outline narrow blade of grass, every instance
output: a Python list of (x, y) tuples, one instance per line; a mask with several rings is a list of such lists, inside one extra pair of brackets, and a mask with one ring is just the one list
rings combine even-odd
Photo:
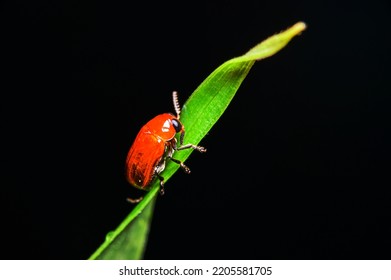
[[(198, 144), (222, 115), (255, 62), (273, 55), (285, 47), (292, 38), (305, 30), (306, 26), (303, 22), (299, 22), (288, 29), (278, 34), (272, 36), (254, 47), (244, 55), (231, 59), (224, 63), (208, 76), (192, 94), (183, 107), (181, 115), (181, 121), (184, 125), (186, 129), (184, 144), (189, 143)], [(105, 241), (89, 259), (142, 259), (146, 244), (156, 195), (159, 189), (159, 183), (154, 181), (152, 188), (142, 201), (138, 204), (118, 227), (114, 231), (109, 233)], [(166, 182), (176, 171), (180, 166), (170, 161), (162, 175)], [(185, 161), (191, 153), (191, 149), (175, 152), (175, 156), (178, 160)]]

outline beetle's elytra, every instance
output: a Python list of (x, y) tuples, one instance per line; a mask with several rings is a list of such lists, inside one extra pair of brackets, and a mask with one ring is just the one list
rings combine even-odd
[[(161, 114), (153, 118), (143, 126), (137, 135), (128, 153), (126, 161), (126, 177), (128, 182), (139, 189), (149, 190), (152, 182), (157, 177), (160, 181), (160, 194), (164, 195), (164, 179), (160, 174), (165, 168), (167, 158), (179, 164), (186, 173), (190, 173), (190, 169), (182, 162), (172, 157), (175, 151), (191, 148), (200, 152), (207, 152), (204, 147), (188, 144), (183, 145), (185, 130), (184, 126), (180, 121), (180, 108), (176, 90), (173, 93), (173, 100), (176, 116), (170, 113)], [(130, 202), (135, 203), (139, 202), (142, 198), (136, 199), (127, 198)], [(179, 145), (177, 145), (177, 139), (174, 137), (180, 132)]]

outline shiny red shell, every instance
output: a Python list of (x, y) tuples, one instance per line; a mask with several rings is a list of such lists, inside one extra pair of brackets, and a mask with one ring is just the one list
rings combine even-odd
[[(173, 120), (180, 124), (179, 120), (173, 115), (168, 113), (164, 113), (155, 117), (143, 126), (136, 137), (128, 153), (126, 161), (126, 177), (129, 183), (138, 188), (148, 190), (151, 183), (158, 173), (164, 170), (166, 158), (167, 154), (171, 156), (177, 143), (175, 136), (177, 132), (173, 124)], [(181, 131), (183, 131), (183, 127), (181, 124)]]

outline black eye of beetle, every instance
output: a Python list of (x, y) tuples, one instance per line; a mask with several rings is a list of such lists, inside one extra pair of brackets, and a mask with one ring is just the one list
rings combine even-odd
[(177, 133), (181, 131), (182, 129), (182, 125), (179, 120), (175, 119), (172, 119), (172, 123)]

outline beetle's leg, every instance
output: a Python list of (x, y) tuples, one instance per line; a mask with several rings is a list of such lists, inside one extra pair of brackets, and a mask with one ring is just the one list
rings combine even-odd
[(202, 147), (203, 146), (198, 146), (191, 144), (187, 144), (176, 148), (176, 150), (181, 150), (191, 148), (200, 152), (202, 152), (202, 153), (207, 151), (206, 148)]
[(192, 173), (191, 172), (189, 168), (181, 161), (174, 158), (170, 156), (168, 157), (174, 162), (180, 165), (181, 168), (188, 174)]
[(160, 195), (164, 195), (165, 192), (164, 187), (164, 179), (160, 174), (156, 174), (158, 178), (160, 181)]
[(128, 196), (127, 201), (133, 204), (139, 203), (144, 197), (142, 196), (136, 199), (130, 198)]
[(180, 135), (179, 142), (179, 147), (176, 147), (176, 145), (172, 146), (177, 150), (181, 150), (191, 148), (200, 152), (206, 152), (206, 148), (204, 148), (204, 147), (191, 144), (189, 144), (183, 145), (184, 135), (185, 135), (185, 131), (183, 130)]

